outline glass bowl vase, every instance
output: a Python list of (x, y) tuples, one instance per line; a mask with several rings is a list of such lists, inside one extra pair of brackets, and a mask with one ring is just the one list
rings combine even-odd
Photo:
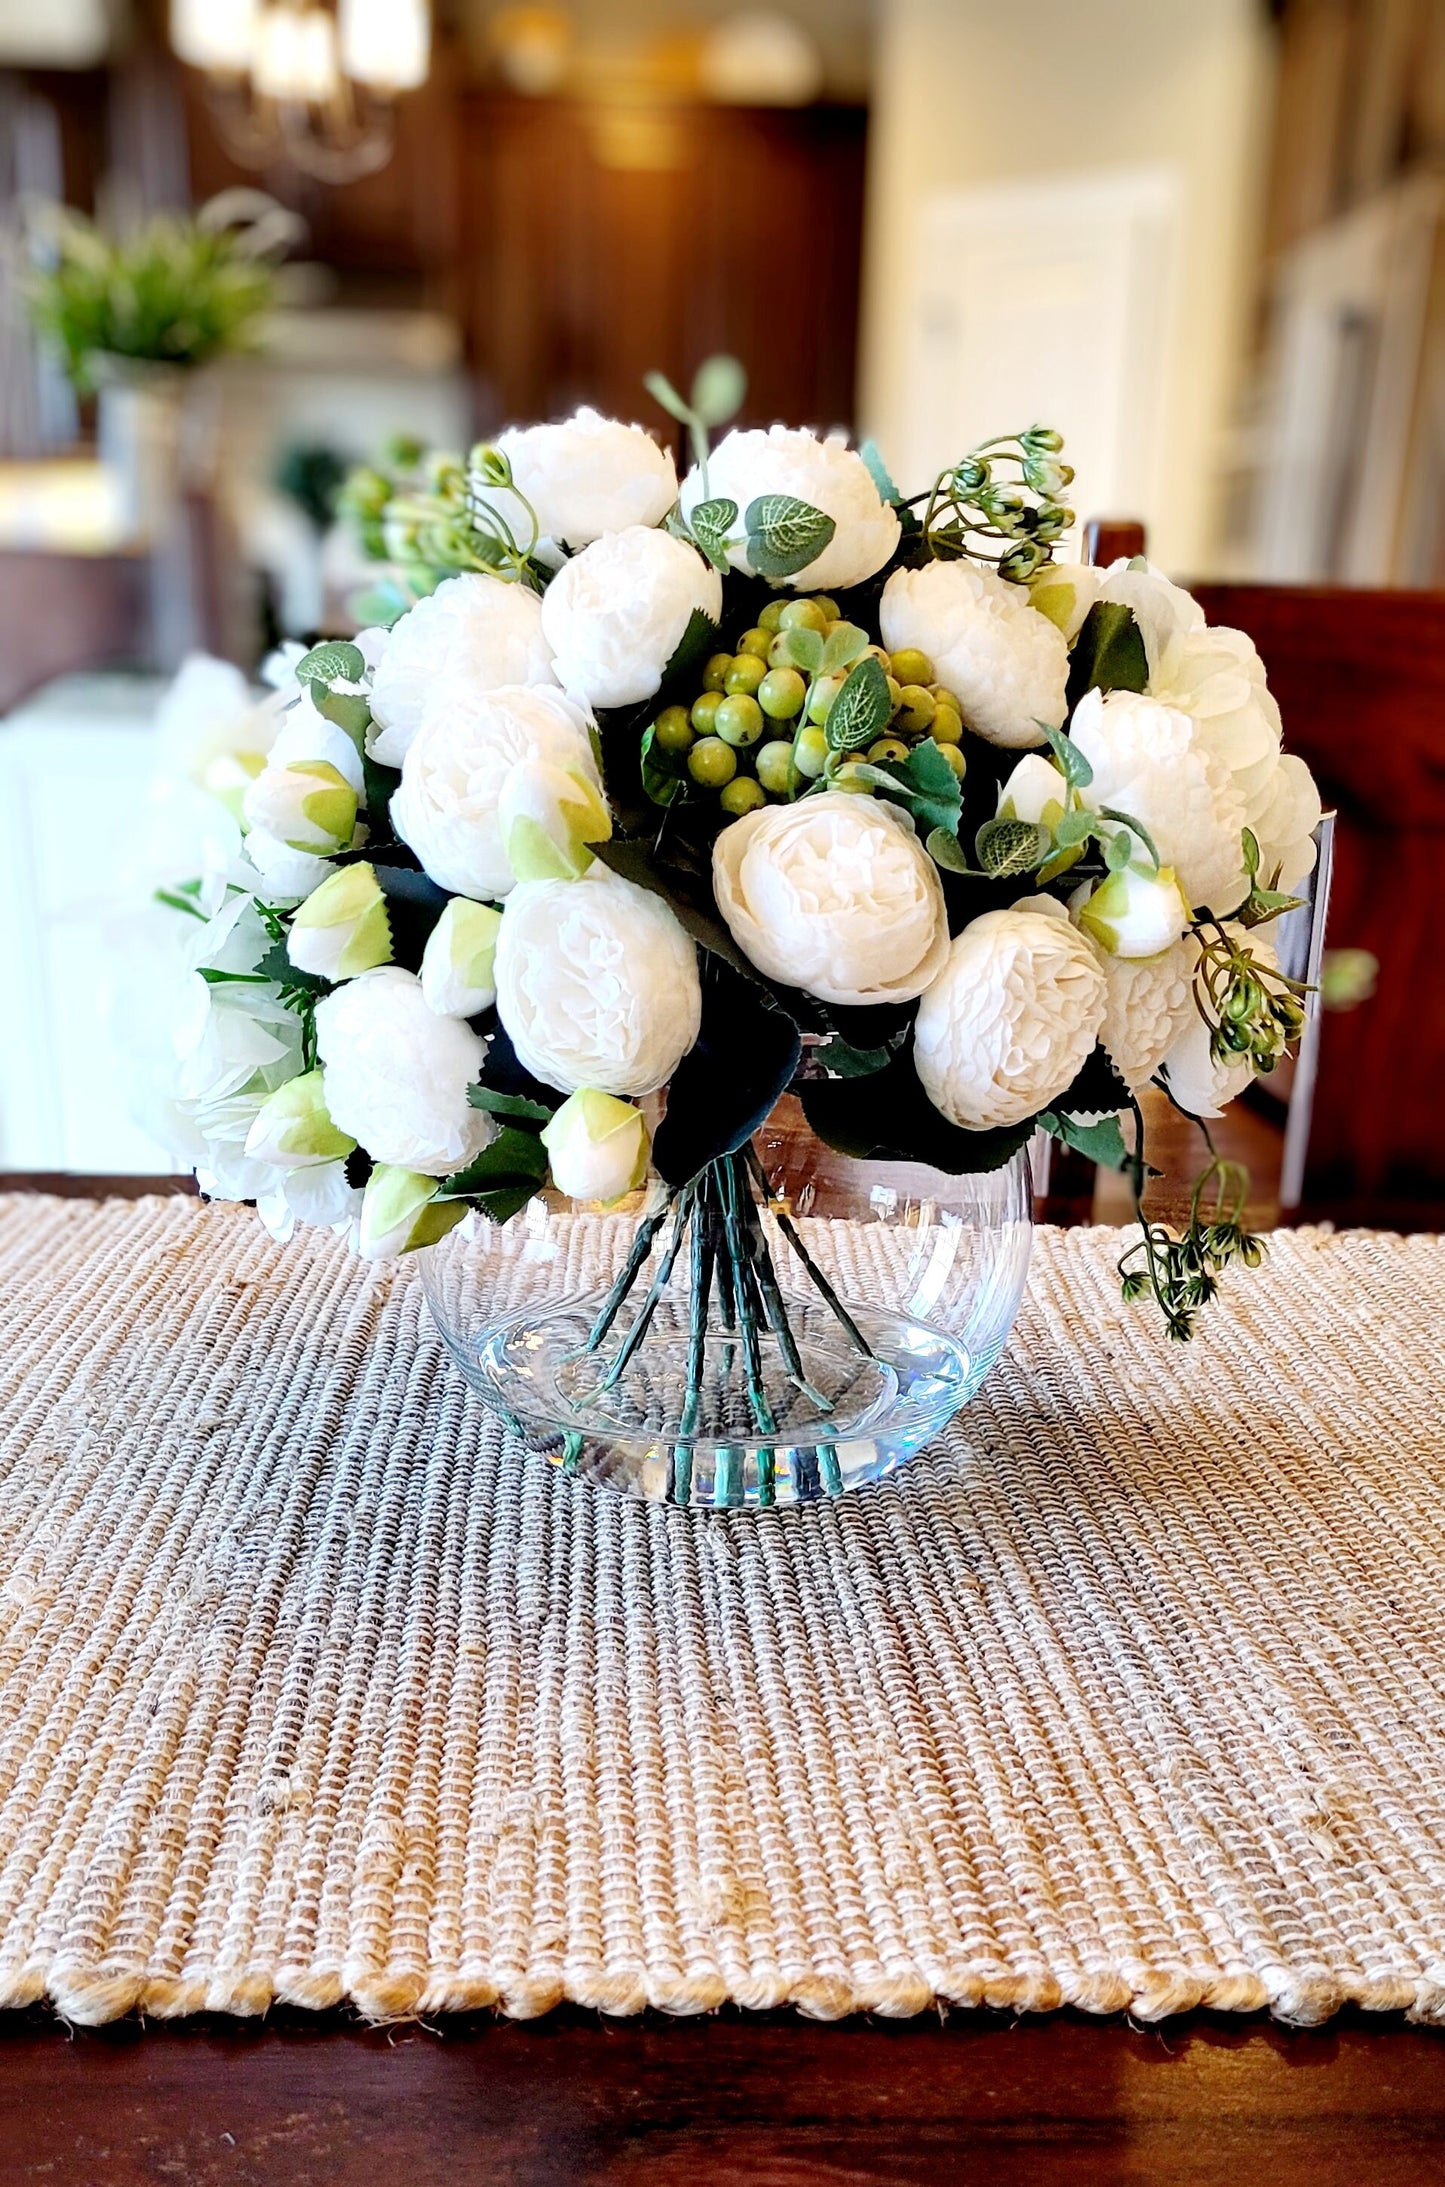
[(841, 1492), (887, 1475), (925, 1445), (977, 1390), (1001, 1353), (1023, 1292), (1031, 1239), (1031, 1186), (1026, 1151), (991, 1173), (950, 1175), (917, 1164), (852, 1161), (814, 1138), (794, 1097), (785, 1095), (747, 1148), (672, 1199), (656, 1185), (615, 1207), (588, 1209), (544, 1192), (501, 1228), (478, 1216), (420, 1256), (426, 1300), (447, 1346), (474, 1390), (529, 1446), (579, 1478), (648, 1499), (711, 1507), (791, 1504)]

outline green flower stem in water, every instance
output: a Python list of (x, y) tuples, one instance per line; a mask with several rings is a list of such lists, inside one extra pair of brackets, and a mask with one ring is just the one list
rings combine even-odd
[(650, 1250), (657, 1233), (672, 1207), (677, 1196), (671, 1193), (663, 1207), (641, 1222), (627, 1259), (606, 1300), (589, 1336), (586, 1349), (590, 1353), (599, 1349), (631, 1289)]
[[(863, 1357), (871, 1359), (875, 1356), (830, 1283), (807, 1250), (791, 1218), (779, 1207), (773, 1211), (781, 1233), (793, 1249), (814, 1285), (844, 1329), (856, 1351)], [(772, 1201), (772, 1188), (760, 1159), (750, 1144), (745, 1157), (767, 1204)]]

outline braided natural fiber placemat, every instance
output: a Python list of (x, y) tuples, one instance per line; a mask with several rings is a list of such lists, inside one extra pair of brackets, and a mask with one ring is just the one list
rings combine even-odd
[(1265, 1277), (1239, 1283), (1193, 1349), (1169, 1349), (1148, 1310), (1119, 1306), (1109, 1275), (1117, 1232), (1044, 1233), (1011, 1354), (945, 1446), (880, 1487), (802, 1512), (711, 1515), (637, 1505), (572, 1484), (506, 1446), (445, 1361), (410, 1272), (360, 1266), (327, 1241), (276, 1252), (250, 1214), (175, 1199), (103, 1204), (0, 1198), (0, 2002), (49, 1998), (75, 2019), (351, 2001), (375, 2015), (490, 2005), (529, 2015), (567, 1998), (613, 2011), (795, 2003), (812, 2014), (921, 2011), (933, 2000), (1163, 2013), (1201, 2002), (1313, 2021), (1349, 1999), (1445, 2019), (1445, 1382), (1440, 1321), (1445, 1241), (1282, 1234)]

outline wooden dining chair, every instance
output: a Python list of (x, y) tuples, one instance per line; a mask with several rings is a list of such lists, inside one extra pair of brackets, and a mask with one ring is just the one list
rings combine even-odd
[[(1347, 1010), (1324, 1008), (1317, 1019), (1311, 1089), (1295, 1081), (1295, 1100), (1309, 1096), (1307, 1132), (1297, 1105), (1282, 1194), (1283, 1218), (1402, 1229), (1445, 1228), (1445, 931), (1437, 924), (1445, 859), (1445, 594), (1220, 582), (1192, 587), (1209, 621), (1242, 629), (1255, 641), (1283, 713), (1287, 746), (1311, 765), (1326, 805), (1336, 811), (1327, 941), (1330, 954), (1356, 950), (1375, 962), (1373, 989)], [(1144, 550), (1142, 525), (1096, 523), (1088, 528), (1088, 559), (1101, 563)], [(1256, 1098), (1270, 1102), (1269, 1082), (1262, 1082)]]

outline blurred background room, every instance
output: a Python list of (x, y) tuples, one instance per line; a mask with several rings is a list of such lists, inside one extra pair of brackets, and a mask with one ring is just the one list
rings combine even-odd
[[(341, 478), (399, 434), (458, 452), (505, 422), (556, 417), (583, 403), (675, 433), (642, 384), (654, 368), (682, 387), (705, 356), (731, 352), (749, 374), (742, 422), (835, 424), (876, 439), (896, 477), (918, 484), (979, 440), (1042, 420), (1065, 433), (1081, 554), (1147, 553), (1258, 642), (1297, 750), (1339, 813), (1321, 1025), (1291, 1083), (1261, 1088), (1231, 1126), (1254, 1170), (1261, 1215), (1443, 1227), (1445, 1162), (1435, 1089), (1445, 1068), (1445, 1008), (1429, 896), (1445, 828), (1445, 0), (971, 0), (582, 0), (538, 6), (431, 0), (0, 0), (0, 1172), (160, 1175), (185, 1169), (142, 1085), (160, 1025), (165, 923), (149, 893), (205, 835), (210, 807), (166, 687), (185, 661), (210, 655), (206, 705), (236, 716), (277, 643), (347, 629), (368, 570), (335, 510)], [(1052, 1212), (1115, 1216), (1110, 1184), (1078, 1169), (1053, 1177)], [(105, 314), (106, 253), (128, 253), (125, 326)]]

